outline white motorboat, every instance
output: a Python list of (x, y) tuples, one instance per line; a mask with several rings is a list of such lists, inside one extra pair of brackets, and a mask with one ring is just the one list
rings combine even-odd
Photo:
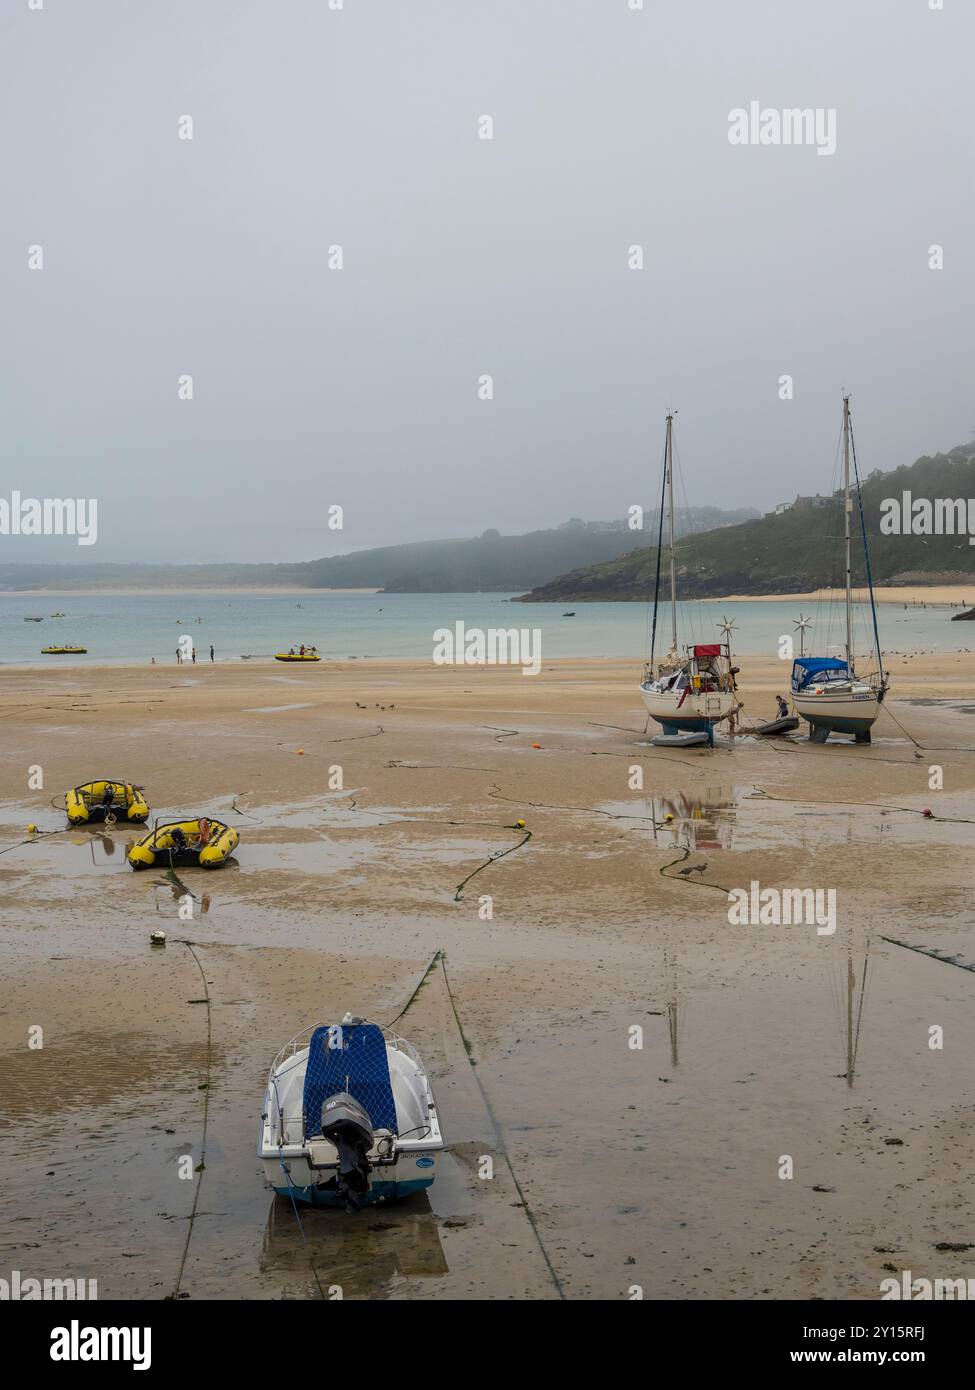
[(832, 732), (852, 734), (858, 743), (870, 743), (872, 726), (878, 715), (888, 687), (883, 665), (866, 534), (854, 445), (853, 462), (857, 477), (856, 499), (858, 505), (876, 656), (876, 673), (869, 677), (858, 677), (855, 666), (853, 637), (852, 532), (853, 501), (850, 469), (852, 434), (849, 398), (847, 394), (843, 399), (843, 491), (845, 562), (845, 637), (843, 657), (800, 655), (793, 663), (791, 688), (796, 712), (810, 724), (810, 741), (824, 743)]
[[(689, 644), (681, 657), (678, 645), (676, 574), (673, 486), (673, 414), (667, 414), (666, 421), (663, 490), (657, 548), (657, 563), (649, 657), (641, 686), (641, 698), (651, 717), (661, 724), (665, 736), (705, 731), (712, 740), (714, 726), (734, 715), (739, 707), (735, 679), (737, 668), (732, 665), (730, 646), (731, 622), (724, 622), (725, 642)], [(660, 594), (660, 572), (665, 504), (669, 527), (671, 649), (655, 672), (654, 655)]]
[(262, 1114), (259, 1153), (268, 1180), (277, 1193), (307, 1204), (356, 1208), (373, 1203), (394, 1200), (433, 1185), (439, 1155), (445, 1148), (431, 1085), (417, 1050), (399, 1034), (348, 1014), (340, 1024), (316, 1025), (304, 1030), (283, 1047), (271, 1066)]

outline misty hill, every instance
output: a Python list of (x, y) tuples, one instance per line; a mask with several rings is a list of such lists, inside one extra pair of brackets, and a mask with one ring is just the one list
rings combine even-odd
[[(160, 589), (299, 587), (314, 589), (366, 588), (392, 592), (514, 592), (543, 584), (567, 570), (611, 560), (632, 547), (635, 533), (627, 529), (625, 521), (600, 523), (574, 519), (559, 527), (509, 537), (490, 529), (477, 538), (418, 542), (372, 549), (307, 562), (276, 564), (152, 565), (79, 563), (73, 565), (29, 564), (0, 565), (0, 590), (93, 588)], [(678, 529), (686, 533), (739, 521), (744, 515), (759, 515), (753, 508), (730, 512), (708, 507), (687, 509), (678, 516)], [(647, 513), (644, 520), (648, 534), (655, 534), (659, 513)]]
[[(841, 498), (836, 496), (802, 498), (786, 510), (734, 526), (689, 536), (678, 548), (678, 594), (685, 599), (726, 595), (800, 592), (841, 583), (843, 518)], [(875, 470), (863, 483), (863, 504), (874, 582), (886, 585), (975, 581), (975, 549), (966, 535), (885, 535), (880, 532), (881, 502), (909, 491), (915, 499), (975, 498), (975, 449), (970, 444), (884, 473)], [(652, 596), (656, 563), (656, 546), (635, 548), (603, 564), (576, 569), (524, 595), (521, 601), (565, 601), (646, 600)], [(854, 511), (854, 582), (864, 581), (863, 547), (859, 535), (859, 515)], [(668, 554), (664, 548), (660, 592), (669, 598)]]

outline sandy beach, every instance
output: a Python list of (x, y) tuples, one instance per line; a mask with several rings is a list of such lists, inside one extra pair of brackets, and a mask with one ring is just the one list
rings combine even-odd
[[(975, 969), (970, 866), (975, 838), (975, 654), (894, 656), (891, 694), (870, 747), (759, 739), (747, 727), (772, 714), (784, 664), (750, 661), (744, 674), (745, 730), (712, 750), (650, 748), (632, 661), (546, 661), (541, 674), (388, 661), (291, 668), (273, 662), (6, 671), (0, 698), (0, 900), (5, 988), (0, 1020), (1, 1166), (6, 1198), (2, 1264), (35, 1274), (97, 1278), (100, 1298), (314, 1297), (336, 1284), (347, 1298), (569, 1299), (874, 1299), (891, 1266), (934, 1278), (973, 1275)], [(264, 1186), (255, 1147), (267, 1068), (278, 1048), (304, 1025), (351, 1011), (392, 1022), (423, 983), (396, 1026), (420, 1048), (435, 1082), (449, 1153), (430, 1195), (360, 1213), (294, 1213)], [(180, 920), (181, 886), (161, 872), (131, 873), (123, 857), (134, 828), (71, 830), (54, 803), (75, 783), (105, 775), (144, 783), (154, 815), (201, 812), (229, 820), (242, 834), (235, 860), (217, 872), (184, 871), (194, 919)], [(836, 889), (838, 930), (729, 924), (728, 891), (756, 880), (764, 886)], [(181, 1181), (178, 1160), (189, 1153), (203, 1173)], [(929, 1047), (931, 1027), (944, 1028), (944, 1048)]]
[[(112, 587), (23, 589), (0, 591), (0, 597), (71, 598), (169, 596), (174, 593), (184, 596), (226, 596), (313, 597), (317, 594), (381, 594), (384, 590), (372, 587), (346, 588), (314, 588), (291, 586), (210, 586), (204, 587), (175, 585), (171, 588), (118, 588)], [(874, 597), (878, 603), (911, 604), (960, 604), (967, 607), (975, 602), (975, 579), (971, 584), (939, 585), (875, 586)], [(711, 599), (739, 603), (754, 603), (800, 600), (810, 602), (828, 600), (836, 595), (836, 590), (821, 589), (796, 593), (711, 595)], [(869, 602), (868, 589), (855, 590), (856, 603)]]
[[(923, 604), (949, 604), (970, 607), (975, 601), (975, 579), (971, 584), (939, 585), (909, 585), (904, 587), (879, 585), (874, 588), (874, 598), (878, 604), (918, 605)], [(826, 589), (819, 589), (802, 593), (759, 595), (732, 595), (722, 596), (726, 602), (776, 602), (790, 600), (802, 600), (810, 603), (824, 601), (837, 597), (838, 591)], [(854, 589), (854, 602), (869, 603), (869, 589)]]

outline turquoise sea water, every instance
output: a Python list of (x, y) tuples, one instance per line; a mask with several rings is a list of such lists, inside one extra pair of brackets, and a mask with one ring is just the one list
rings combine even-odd
[[(119, 595), (106, 593), (92, 596), (39, 596), (0, 595), (0, 665), (49, 665), (117, 663), (174, 662), (179, 635), (188, 634), (196, 646), (199, 661), (208, 660), (211, 642), (218, 661), (238, 660), (245, 655), (265, 657), (303, 643), (317, 646), (324, 658), (432, 658), (434, 630), (463, 621), (470, 628), (539, 628), (542, 658), (602, 656), (644, 658), (649, 607), (640, 603), (521, 604), (497, 594), (392, 595), (369, 593)], [(806, 650), (834, 652), (842, 635), (842, 609), (797, 600), (739, 603), (717, 600), (680, 604), (681, 641), (715, 641), (724, 615), (735, 620), (734, 649), (738, 654), (776, 656), (779, 635), (792, 633), (800, 609), (815, 619)], [(975, 624), (949, 622), (956, 610), (943, 605), (913, 606), (893, 603), (878, 605), (884, 650), (975, 648)], [(39, 651), (45, 645), (84, 645), (87, 656), (45, 657)], [(857, 650), (869, 649), (868, 612), (858, 611)], [(661, 609), (657, 651), (669, 645), (669, 610)], [(23, 621), (29, 615), (45, 617), (41, 624)], [(576, 611), (573, 619), (561, 616), (567, 607)]]

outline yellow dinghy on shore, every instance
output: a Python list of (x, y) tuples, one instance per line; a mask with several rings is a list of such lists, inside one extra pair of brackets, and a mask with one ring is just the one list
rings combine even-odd
[(215, 868), (222, 865), (239, 843), (239, 831), (219, 821), (202, 817), (158, 825), (151, 833), (131, 846), (127, 853), (127, 860), (134, 870), (154, 867), (198, 866), (202, 868)]
[(41, 654), (82, 654), (87, 653), (88, 648), (81, 646), (51, 646), (41, 649)]
[(112, 780), (100, 779), (79, 786), (65, 793), (65, 806), (69, 822), (74, 826), (90, 822), (106, 822), (110, 824), (122, 818), (134, 823), (145, 822), (148, 818), (150, 810), (142, 788), (119, 779)]
[(300, 653), (292, 651), (285, 653), (275, 653), (275, 659), (279, 661), (289, 662), (294, 661), (311, 661), (316, 662), (322, 660), (316, 649), (307, 647), (304, 653)]

